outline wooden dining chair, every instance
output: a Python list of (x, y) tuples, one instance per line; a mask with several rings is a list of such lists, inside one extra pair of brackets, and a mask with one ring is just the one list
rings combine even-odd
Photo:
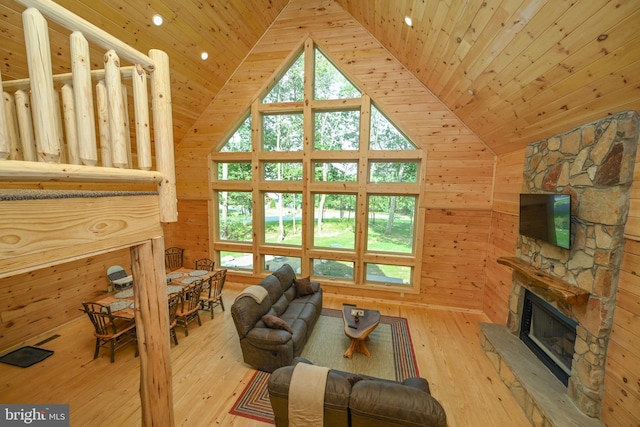
[(204, 280), (199, 280), (186, 287), (183, 291), (181, 300), (178, 308), (176, 317), (177, 321), (177, 325), (183, 327), (185, 331), (185, 336), (188, 336), (188, 324), (197, 319), (199, 325), (202, 325), (199, 314), (200, 304), (200, 296), (202, 291)]
[(165, 264), (166, 268), (172, 271), (183, 267), (183, 257), (184, 249), (177, 247), (171, 247), (165, 250)]
[(178, 345), (178, 341), (176, 331), (175, 329), (177, 325), (177, 313), (182, 297), (182, 292), (176, 292), (178, 293), (173, 293), (168, 296), (169, 325), (171, 337), (173, 338), (175, 345)]
[(210, 311), (211, 318), (214, 319), (214, 307), (219, 306), (225, 311), (222, 297), (223, 295), (223, 288), (226, 278), (227, 269), (223, 269), (214, 273), (214, 274), (210, 279), (210, 283), (208, 289), (205, 289), (203, 293), (200, 297), (201, 305), (201, 309)]
[(83, 302), (84, 311), (88, 316), (92, 323), (95, 329), (96, 345), (94, 355), (94, 360), (98, 357), (100, 348), (108, 348), (110, 351), (111, 364), (115, 359), (115, 351), (132, 342), (136, 344), (136, 356), (138, 356), (137, 340), (134, 319), (126, 319), (113, 317), (110, 306), (95, 302)]
[(203, 270), (214, 271), (215, 263), (212, 259), (208, 258), (203, 258), (195, 261), (195, 269), (198, 270)]

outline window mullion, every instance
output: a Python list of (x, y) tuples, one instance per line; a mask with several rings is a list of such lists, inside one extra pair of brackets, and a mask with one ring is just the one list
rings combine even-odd
[(263, 145), (263, 122), (262, 115), (259, 111), (259, 101), (257, 100), (252, 103), (251, 109), (252, 111), (252, 151), (251, 155), (252, 171), (252, 211), (253, 235), (252, 243), (253, 255), (253, 273), (259, 273), (263, 268), (260, 262), (261, 255), (260, 251), (260, 247), (264, 239), (264, 208), (260, 194), (260, 184), (263, 178), (261, 173), (259, 153), (262, 149)]
[(313, 149), (314, 131), (313, 114), (311, 105), (314, 96), (315, 78), (315, 64), (314, 43), (310, 38), (305, 41), (304, 87), (303, 128), (304, 135), (303, 140), (303, 169), (302, 196), (303, 214), (305, 227), (303, 229), (301, 240), (301, 273), (303, 277), (309, 276), (311, 272), (311, 261), (309, 255), (309, 250), (313, 241), (314, 219), (314, 211), (313, 198), (310, 192), (309, 184), (313, 176), (313, 166), (311, 160), (311, 153)]
[(371, 98), (364, 93), (361, 98), (362, 102), (361, 107), (359, 137), (359, 156), (358, 179), (358, 189), (356, 219), (356, 238), (355, 251), (359, 261), (354, 264), (355, 271), (354, 274), (355, 283), (364, 283), (365, 276), (365, 272), (363, 260), (366, 248), (367, 234), (367, 218), (368, 212), (367, 191), (368, 169), (370, 120)]

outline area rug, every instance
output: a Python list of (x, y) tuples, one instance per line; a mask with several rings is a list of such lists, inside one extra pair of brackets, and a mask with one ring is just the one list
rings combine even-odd
[[(412, 376), (419, 376), (407, 320), (399, 317), (381, 316), (380, 324), (370, 335), (367, 347), (373, 356), (370, 358), (356, 352), (350, 360), (342, 355), (349, 345), (349, 340), (344, 333), (344, 328), (341, 310), (324, 309), (301, 355), (318, 366), (327, 366), (338, 370), (401, 381)], [(274, 419), (268, 393), (267, 386), (270, 374), (257, 370), (230, 411), (231, 414), (273, 424)]]
[(0, 362), (17, 366), (24, 368), (31, 366), (41, 361), (55, 353), (53, 351), (30, 346), (26, 346), (20, 348), (0, 357)]

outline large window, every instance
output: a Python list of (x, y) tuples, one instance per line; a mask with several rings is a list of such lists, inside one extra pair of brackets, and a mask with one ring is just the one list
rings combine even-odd
[[(255, 275), (266, 274), (285, 263), (291, 264), (297, 273), (340, 286), (366, 287), (404, 292), (418, 292), (418, 278), (420, 274), (420, 237), (423, 233), (419, 210), (421, 194), (420, 184), (425, 174), (424, 155), (364, 92), (356, 86), (309, 40), (297, 58), (282, 71), (281, 78), (254, 102), (251, 114), (222, 142), (222, 149), (212, 157), (212, 190), (218, 208), (213, 211), (213, 247), (220, 264), (230, 269)], [(309, 62), (314, 64), (313, 70), (304, 69)], [(313, 61), (304, 61), (307, 55), (313, 55)]]

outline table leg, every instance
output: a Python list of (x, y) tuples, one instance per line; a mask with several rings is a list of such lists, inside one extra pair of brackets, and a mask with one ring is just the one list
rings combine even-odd
[(351, 359), (354, 352), (358, 352), (363, 354), (367, 357), (371, 357), (371, 355), (365, 344), (365, 340), (360, 340), (352, 339), (349, 348), (345, 352), (343, 356)]

